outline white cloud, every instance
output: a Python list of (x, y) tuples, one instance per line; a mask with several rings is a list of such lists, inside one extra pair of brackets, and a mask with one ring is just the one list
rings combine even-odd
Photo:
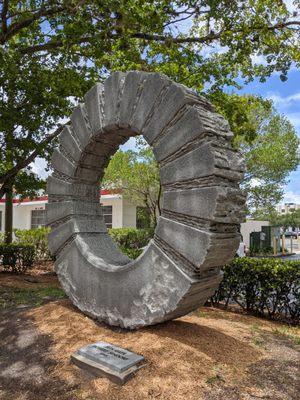
[(46, 162), (44, 159), (37, 157), (34, 162), (30, 164), (30, 168), (31, 167), (33, 172), (37, 174), (40, 178), (45, 179), (48, 177), (51, 172), (46, 170), (47, 163)]
[(282, 201), (282, 203), (293, 203), (300, 204), (300, 193), (296, 193), (292, 191), (287, 191), (286, 193), (285, 191), (284, 197)]
[(258, 65), (264, 65), (264, 66), (268, 65), (267, 60), (266, 62), (266, 57), (263, 55), (262, 55), (255, 54), (251, 56), (252, 63)]
[(284, 3), (286, 4), (287, 8), (290, 12), (296, 11), (297, 10), (297, 6), (294, 4), (294, 0), (285, 0)]
[(285, 115), (290, 121), (295, 128), (295, 129), (300, 130), (300, 112), (296, 112), (292, 113), (285, 113)]
[(288, 107), (295, 103), (300, 102), (300, 92), (296, 93), (295, 93), (289, 96), (283, 97), (281, 96), (277, 93), (267, 93), (267, 97), (273, 101), (275, 106), (281, 106)]

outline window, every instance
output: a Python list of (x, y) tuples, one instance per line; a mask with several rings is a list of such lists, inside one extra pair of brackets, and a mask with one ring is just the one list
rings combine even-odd
[(42, 209), (43, 210), (32, 210), (31, 213), (31, 229), (33, 229), (41, 227), (46, 225), (46, 210)]
[(112, 228), (112, 206), (103, 206), (102, 204), (102, 211), (105, 223), (107, 228)]

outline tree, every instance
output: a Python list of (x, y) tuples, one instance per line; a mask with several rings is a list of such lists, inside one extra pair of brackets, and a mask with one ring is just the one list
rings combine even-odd
[[(299, 156), (298, 149), (300, 142), (292, 125), (284, 116), (278, 114), (274, 108), (271, 101), (255, 96), (241, 96), (217, 91), (208, 95), (218, 111), (226, 117), (234, 134), (233, 145), (243, 153), (246, 163), (246, 172), (242, 186), (248, 193), (248, 214), (256, 218), (269, 219), (274, 213), (275, 205), (279, 203), (283, 195), (283, 187), (287, 182), (288, 175), (291, 171), (296, 169), (299, 163)], [(152, 216), (152, 223), (156, 224), (156, 216), (160, 213), (158, 196), (160, 195), (159, 172), (151, 149), (143, 141), (139, 141), (139, 152), (118, 152), (111, 160), (105, 175), (105, 184), (125, 189), (125, 193), (135, 204), (146, 206)]]
[[(51, 147), (60, 130), (52, 132), (53, 127), (63, 118), (69, 114), (71, 105), (80, 99), (93, 82), (102, 80), (110, 71), (136, 69), (165, 72), (170, 78), (201, 91), (205, 85), (215, 89), (226, 84), (237, 84), (235, 79), (243, 77), (247, 82), (257, 75), (263, 80), (274, 71), (279, 71), (282, 80), (286, 79), (287, 72), (291, 64), (299, 65), (300, 58), (298, 45), (300, 21), (297, 13), (288, 11), (285, 3), (279, 0), (235, 1), (221, 0), (179, 1), (158, 0), (47, 0), (2, 0), (0, 6), (0, 81), (1, 85), (0, 100), (1, 125), (0, 130), (1, 157), (0, 166), (0, 199), (5, 193), (7, 198), (6, 206), (11, 209), (13, 188), (24, 195), (28, 187), (16, 184), (30, 179), (22, 173), (38, 155), (48, 159)], [(32, 188), (39, 188), (42, 184), (30, 173)], [(12, 219), (7, 217), (8, 242), (11, 236)], [(177, 27), (184, 22), (189, 25), (183, 34)], [(256, 56), (263, 57), (263, 63), (255, 63)], [(299, 0), (295, 0), (295, 7), (299, 7)], [(217, 51), (222, 46), (222, 52)]]
[(294, 228), (299, 228), (300, 226), (300, 209), (298, 209), (287, 213), (283, 214), (274, 213), (270, 219), (271, 224), (275, 226), (279, 226), (284, 228), (284, 230), (288, 229), (289, 227)]
[(104, 178), (102, 181), (103, 186), (111, 189), (122, 190), (124, 194), (132, 203), (145, 208), (150, 216), (151, 226), (155, 227), (157, 218), (160, 214), (160, 201), (161, 187), (159, 177), (158, 165), (155, 160), (152, 150), (141, 138), (138, 141), (137, 151), (130, 150), (125, 152), (120, 150), (113, 156), (105, 172)]
[(253, 217), (262, 213), (269, 214), (274, 210), (275, 205), (279, 203), (283, 196), (283, 187), (287, 182), (289, 173), (297, 168), (299, 164), (299, 158), (298, 149), (300, 142), (295, 130), (289, 121), (284, 117), (275, 113), (270, 115), (269, 119), (258, 133), (257, 138), (248, 146), (246, 145), (242, 148), (245, 154), (248, 171), (246, 174), (245, 187), (249, 190), (248, 201), (249, 209)]
[(248, 194), (248, 213), (256, 218), (268, 218), (273, 214), (275, 205), (279, 203), (283, 196), (283, 187), (287, 182), (289, 173), (298, 167), (300, 158), (298, 150), (300, 142), (293, 126), (284, 116), (277, 113), (273, 106), (271, 101), (255, 96), (240, 96), (236, 94), (231, 95), (218, 91), (210, 94), (210, 99), (215, 105), (217, 109), (227, 119), (234, 134), (233, 145), (241, 150), (246, 160), (246, 173), (243, 185)]

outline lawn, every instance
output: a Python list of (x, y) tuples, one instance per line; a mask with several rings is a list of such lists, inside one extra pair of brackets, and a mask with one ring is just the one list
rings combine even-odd
[[(43, 399), (75, 400), (80, 399), (93, 400), (192, 399), (214, 400), (265, 399), (279, 400), (298, 399), (300, 380), (300, 329), (280, 323), (205, 306), (190, 315), (167, 323), (130, 332), (119, 329), (112, 329), (87, 317), (76, 309), (64, 296), (55, 276), (48, 272), (36, 274), (34, 271), (24, 277), (0, 273), (1, 339), (0, 398), (7, 400), (38, 400)], [(70, 354), (81, 346), (101, 339), (144, 355), (147, 361), (146, 367), (140, 370), (132, 380), (122, 387), (100, 378), (94, 379), (70, 363)]]

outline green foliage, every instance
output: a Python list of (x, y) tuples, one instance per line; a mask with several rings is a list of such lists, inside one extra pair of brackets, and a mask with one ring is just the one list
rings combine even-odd
[(26, 269), (32, 266), (34, 261), (35, 255), (35, 251), (34, 246), (30, 245), (22, 245), (13, 243), (8, 245), (4, 244), (0, 245), (0, 261), (5, 271), (10, 271), (14, 273), (25, 273)]
[(283, 187), (287, 182), (288, 175), (298, 167), (300, 159), (298, 149), (300, 141), (294, 128), (284, 116), (278, 114), (270, 101), (254, 96), (241, 96), (234, 94), (227, 94), (217, 90), (209, 96), (219, 112), (227, 119), (234, 134), (233, 145), (243, 153), (246, 161), (246, 173), (243, 185), (248, 194), (248, 211), (251, 216), (258, 219), (270, 217), (274, 212), (275, 205), (279, 203), (283, 196)]
[(129, 248), (120, 246), (120, 251), (121, 249), (122, 253), (126, 255), (133, 260), (137, 258), (141, 255), (143, 251), (142, 249), (134, 248)]
[(147, 209), (148, 208), (137, 206), (136, 211), (136, 222), (137, 228), (141, 229), (148, 228), (151, 226), (151, 217)]
[(218, 304), (224, 300), (226, 307), (231, 300), (238, 304), (246, 311), (260, 315), (268, 315), (271, 319), (279, 315), (299, 321), (300, 317), (300, 265), (299, 261), (283, 261), (279, 259), (261, 258), (251, 258), (243, 257), (241, 258), (236, 258), (228, 265), (223, 268), (224, 276), (222, 281), (218, 289), (212, 298), (212, 304)]
[[(275, 71), (280, 73), (280, 79), (284, 81), (291, 65), (300, 65), (300, 55), (298, 43), (299, 19), (297, 12), (300, 6), (298, 0), (294, 0), (294, 10), (290, 11), (282, 1), (260, 0), (246, 0), (241, 3), (215, 0), (192, 2), (188, 0), (171, 1), (167, 0), (87, 0), (83, 2), (70, 0), (60, 1), (4, 1), (0, 5), (1, 16), (0, 39), (1, 48), (0, 59), (0, 83), (2, 89), (0, 99), (0, 183), (16, 185), (17, 175), (38, 155), (48, 159), (53, 145), (45, 140), (47, 131), (53, 128), (60, 119), (68, 115), (73, 101), (77, 102), (94, 82), (101, 80), (114, 70), (139, 70), (163, 72), (176, 81), (200, 91), (205, 87), (213, 91), (227, 85), (239, 86), (240, 80), (251, 81), (257, 76), (263, 81)], [(24, 194), (28, 189), (27, 176), (19, 177), (18, 192)], [(35, 175), (30, 173), (30, 180), (35, 182), (36, 190), (41, 184)]]
[(117, 244), (124, 247), (133, 248), (140, 248), (146, 246), (149, 241), (153, 236), (154, 232), (152, 229), (147, 229), (125, 228), (112, 228), (114, 229), (109, 229), (109, 233), (111, 237), (115, 240)]
[(298, 151), (299, 143), (299, 139), (291, 123), (284, 117), (273, 113), (265, 123), (262, 128), (258, 133), (257, 137), (253, 143), (249, 146), (246, 145), (242, 148), (245, 154), (248, 171), (246, 175), (245, 188), (249, 191), (248, 202), (253, 217), (256, 217), (257, 211), (269, 214), (273, 212), (275, 205), (279, 203), (282, 198), (283, 192), (283, 187), (287, 182), (287, 178), (290, 172), (298, 167), (299, 163), (299, 155)]
[(273, 110), (272, 102), (259, 96), (247, 95), (229, 94), (219, 90), (218, 90), (208, 94), (209, 100), (213, 103), (216, 108), (216, 111), (223, 115), (229, 123), (231, 129), (234, 134), (234, 146), (238, 148), (245, 143), (250, 144), (256, 139), (266, 120), (269, 117)]
[(50, 252), (48, 246), (48, 235), (51, 228), (41, 227), (39, 228), (29, 230), (25, 230), (15, 229), (14, 232), (16, 239), (16, 243), (23, 245), (32, 245), (35, 250), (35, 261), (42, 261), (51, 259)]
[(151, 238), (152, 238), (154, 233), (153, 229), (146, 229), (124, 228), (114, 228), (109, 230), (109, 234), (117, 244), (123, 253), (129, 257), (133, 259), (137, 258), (142, 252), (142, 248), (146, 246)]
[(5, 243), (5, 233), (4, 232), (0, 232), (0, 245)]
[(289, 227), (296, 228), (300, 226), (300, 209), (299, 209), (283, 214), (273, 213), (271, 216), (270, 221), (272, 225), (277, 226), (284, 227), (282, 228), (287, 229)]
[(21, 305), (26, 305), (37, 306), (41, 305), (45, 301), (52, 299), (61, 299), (67, 296), (61, 288), (54, 287), (36, 288), (28, 288), (6, 287), (4, 286), (0, 288), (0, 308), (6, 308), (13, 307)]
[(156, 221), (157, 217), (160, 213), (160, 197), (161, 189), (159, 175), (159, 169), (151, 148), (141, 138), (138, 143), (137, 151), (130, 150), (125, 152), (120, 150), (112, 157), (106, 169), (102, 183), (104, 187), (122, 190), (125, 197), (135, 205), (145, 207), (150, 217), (152, 227), (156, 226)]
[(274, 254), (274, 250), (273, 247), (269, 246), (267, 246), (262, 248), (258, 246), (250, 246), (249, 251), (250, 256), (264, 255), (264, 256), (268, 255), (272, 255)]

